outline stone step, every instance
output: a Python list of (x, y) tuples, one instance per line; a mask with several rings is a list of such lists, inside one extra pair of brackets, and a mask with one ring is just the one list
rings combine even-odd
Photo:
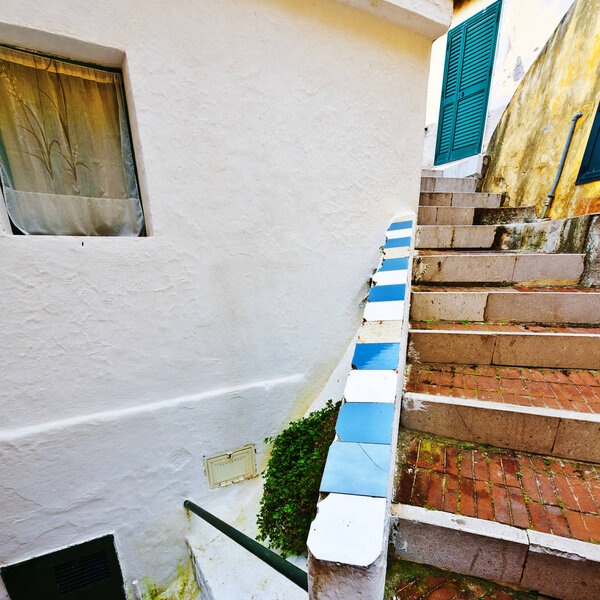
[(476, 192), (477, 181), (476, 177), (466, 178), (438, 177), (424, 176), (426, 177), (421, 177), (421, 192)]
[(406, 393), (402, 401), (401, 424), (406, 428), (493, 446), (530, 452), (575, 460), (600, 462), (600, 414), (556, 409), (474, 399), (465, 399), (449, 396)]
[(419, 225), (417, 229), (415, 247), (419, 249), (489, 249), (493, 247), (498, 226), (494, 225)]
[(600, 328), (569, 327), (533, 325), (516, 325), (453, 323), (412, 323), (409, 337), (411, 362), (430, 362), (455, 364), (513, 366), (582, 369), (600, 369)]
[(582, 464), (554, 457), (516, 451), (509, 451), (401, 430), (399, 436), (396, 486), (392, 506), (392, 552), (397, 558), (424, 563), (452, 571), (483, 578), (566, 600), (590, 600), (600, 597), (600, 465)]
[[(431, 192), (422, 190), (420, 194), (419, 206), (450, 207), (477, 208), (499, 208), (502, 200), (502, 195), (494, 193), (470, 192), (453, 192), (449, 191), (443, 192)], [(447, 180), (443, 177), (443, 181)]]
[(417, 286), (412, 289), (411, 302), (411, 319), (419, 321), (467, 321), (547, 323), (600, 324), (600, 291), (587, 288), (492, 288), (480, 287), (472, 288), (425, 286)]
[(406, 370), (406, 392), (403, 399), (401, 419), (404, 427), (473, 442), (585, 461), (600, 462), (600, 370), (568, 370), (483, 366), (467, 366), (442, 363), (411, 364)]
[(446, 571), (427, 565), (419, 564), (397, 559), (390, 554), (388, 558), (388, 565), (385, 584), (386, 592), (385, 598), (392, 600), (413, 600), (418, 599), (429, 600), (549, 600), (533, 594), (525, 594), (521, 591), (487, 581)]
[(585, 254), (566, 254), (495, 252), (433, 252), (420, 251), (413, 262), (413, 278), (415, 283), (486, 283), (507, 284), (518, 283), (534, 286), (560, 285), (561, 286), (576, 285), (583, 272)]
[(474, 207), (434, 206), (420, 206), (418, 212), (418, 219), (417, 221), (419, 225), (469, 225), (473, 224), (474, 218)]
[(522, 206), (518, 207), (500, 207), (496, 208), (492, 207), (475, 208), (473, 225), (501, 224), (518, 223), (526, 223), (537, 222), (537, 212), (535, 206)]
[(483, 208), (452, 206), (420, 206), (418, 213), (418, 225), (477, 225), (500, 224), (519, 222), (530, 222), (536, 219), (535, 207), (521, 207)]

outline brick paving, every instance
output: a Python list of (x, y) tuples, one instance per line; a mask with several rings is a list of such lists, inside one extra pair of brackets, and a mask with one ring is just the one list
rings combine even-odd
[(400, 475), (393, 501), (497, 522), (525, 529), (531, 529), (588, 542), (600, 543), (600, 466), (548, 457), (457, 442), (401, 430), (400, 458), (396, 472)]
[(600, 326), (594, 327), (574, 327), (555, 325), (525, 324), (482, 322), (474, 322), (464, 321), (458, 322), (416, 321), (411, 321), (410, 325), (411, 329), (428, 330), (457, 331), (505, 332), (510, 333), (516, 332), (521, 333), (555, 333), (578, 334), (600, 334)]
[(541, 596), (515, 591), (493, 583), (477, 579), (443, 571), (434, 568), (395, 559), (389, 559), (384, 600), (543, 600)]
[(558, 369), (460, 365), (437, 363), (410, 364), (405, 391), (420, 393), (538, 407), (570, 410), (587, 413), (600, 413), (600, 370), (588, 370)]

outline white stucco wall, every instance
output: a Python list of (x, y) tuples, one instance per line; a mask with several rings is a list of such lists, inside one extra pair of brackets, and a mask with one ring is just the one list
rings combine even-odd
[[(183, 499), (187, 497), (218, 512), (220, 502), (243, 496), (208, 490), (201, 459), (249, 443), (257, 444), (259, 470), (265, 462), (263, 439), (306, 411), (345, 352), (360, 319), (360, 304), (390, 217), (402, 209), (417, 209), (430, 38), (332, 0), (232, 0), (168, 3), (121, 0), (84, 4), (75, 0), (5, 0), (0, 6), (0, 41), (96, 63), (123, 65), (149, 237), (137, 239), (12, 236), (5, 226), (0, 237), (0, 405), (3, 414), (0, 429), (0, 566), (114, 531), (126, 580), (148, 576), (154, 581), (166, 581), (185, 557)], [(450, 0), (428, 0), (431, 4), (449, 11)]]
[[(501, 116), (524, 75), (535, 60), (560, 21), (575, 0), (503, 0), (499, 28), (482, 148), (484, 152)], [(443, 80), (447, 36), (443, 35), (433, 43), (429, 78), (426, 116), (427, 130), (425, 140), (423, 166), (433, 166), (441, 95)], [(451, 28), (456, 26), (494, 2), (496, 0), (470, 0), (461, 5), (454, 13)]]

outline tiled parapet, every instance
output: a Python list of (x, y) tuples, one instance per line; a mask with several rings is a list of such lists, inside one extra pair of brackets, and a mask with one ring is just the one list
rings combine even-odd
[(361, 597), (377, 600), (383, 598), (390, 516), (390, 505), (400, 405), (399, 391), (402, 386), (408, 336), (408, 317), (415, 225), (415, 215), (403, 215), (394, 219), (387, 232), (381, 263), (372, 278), (372, 283), (344, 392), (344, 403), (340, 410), (336, 427), (336, 438), (330, 448), (320, 487), (322, 498), (308, 538), (309, 562), (309, 597), (318, 600)]

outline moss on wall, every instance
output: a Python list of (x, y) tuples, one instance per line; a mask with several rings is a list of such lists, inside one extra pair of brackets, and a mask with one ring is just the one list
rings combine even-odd
[[(194, 576), (192, 563), (189, 559), (186, 564), (181, 564), (177, 566), (177, 577), (166, 586), (161, 586), (156, 583), (149, 577), (143, 578), (143, 586), (145, 589), (142, 593), (143, 600), (196, 600), (200, 597), (199, 592)], [(132, 589), (128, 589), (128, 600), (135, 600), (136, 597)]]
[[(483, 190), (489, 192), (508, 192), (511, 206), (536, 205), (539, 215), (554, 180), (574, 113), (581, 111), (584, 115), (577, 124), (564, 169), (549, 216), (553, 218), (561, 218), (600, 211), (600, 181), (576, 186), (575, 184), (600, 97), (600, 0), (577, 0), (565, 16), (520, 85), (503, 115), (487, 149), (492, 158), (483, 183)], [(524, 27), (520, 34), (528, 35)]]

